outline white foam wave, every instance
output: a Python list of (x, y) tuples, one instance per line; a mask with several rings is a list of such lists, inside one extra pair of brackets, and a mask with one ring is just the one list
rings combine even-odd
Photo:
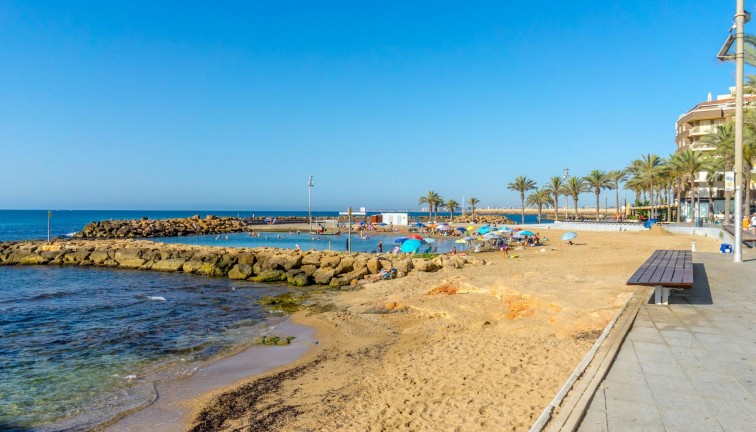
[(149, 296), (148, 299), (154, 301), (166, 301), (166, 298), (161, 296)]
[(77, 232), (73, 232), (65, 234), (66, 237), (73, 237), (76, 233)]

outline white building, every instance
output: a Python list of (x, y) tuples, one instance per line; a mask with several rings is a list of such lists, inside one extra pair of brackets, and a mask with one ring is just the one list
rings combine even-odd
[(408, 213), (382, 213), (382, 223), (391, 224), (395, 226), (402, 225), (407, 225), (409, 222), (409, 218)]

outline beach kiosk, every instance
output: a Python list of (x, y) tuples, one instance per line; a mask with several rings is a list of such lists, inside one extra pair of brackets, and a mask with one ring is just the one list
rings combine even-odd
[(408, 213), (381, 213), (382, 222), (391, 225), (395, 226), (399, 226), (408, 225), (409, 221)]

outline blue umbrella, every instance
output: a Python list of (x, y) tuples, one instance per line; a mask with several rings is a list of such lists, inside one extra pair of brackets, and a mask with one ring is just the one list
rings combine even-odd
[(416, 227), (425, 227), (426, 225), (422, 223), (418, 222), (413, 225)]
[(394, 243), (400, 244), (408, 240), (408, 238), (406, 237), (402, 237), (394, 240)]
[(491, 231), (491, 227), (489, 225), (485, 225), (478, 229), (478, 233), (482, 235), (483, 234), (485, 234)]
[(568, 241), (576, 238), (577, 234), (574, 232), (568, 232), (564, 234), (563, 233), (562, 240)]
[(426, 237), (428, 238), (424, 238), (423, 241), (425, 243), (435, 243), (436, 241), (436, 240), (430, 237)]
[(522, 230), (524, 231), (520, 231), (519, 234), (521, 236), (534, 236), (536, 235), (532, 232), (527, 230)]
[(415, 252), (420, 248), (421, 244), (422, 244), (420, 240), (414, 239), (410, 239), (405, 241), (404, 241), (401, 246), (401, 251), (407, 253)]
[(388, 224), (384, 223), (380, 223), (379, 226), (388, 226)]
[(503, 232), (509, 232), (513, 231), (509, 228), (504, 226), (497, 228), (498, 231)]
[(456, 228), (456, 230), (461, 232), (463, 233), (467, 231), (467, 229), (463, 227), (460, 227)]

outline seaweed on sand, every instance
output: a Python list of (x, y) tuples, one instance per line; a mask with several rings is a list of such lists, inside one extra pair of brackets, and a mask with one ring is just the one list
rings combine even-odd
[(242, 423), (243, 427), (234, 427), (234, 430), (265, 431), (277, 430), (289, 420), (298, 416), (301, 412), (295, 406), (289, 405), (280, 400), (264, 402), (265, 398), (280, 391), (284, 382), (291, 379), (297, 378), (318, 364), (321, 360), (317, 359), (308, 363), (268, 376), (262, 377), (219, 396), (208, 406), (203, 409), (196, 417), (192, 426), (188, 431), (195, 432), (204, 432), (217, 431), (230, 426), (227, 422)]

